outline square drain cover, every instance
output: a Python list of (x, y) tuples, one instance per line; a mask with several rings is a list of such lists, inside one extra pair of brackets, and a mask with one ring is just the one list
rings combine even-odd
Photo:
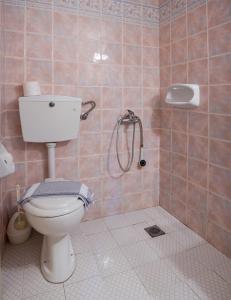
[(162, 235), (163, 235), (166, 233), (160, 229), (157, 225), (155, 225), (145, 228), (144, 229), (152, 238), (155, 237)]

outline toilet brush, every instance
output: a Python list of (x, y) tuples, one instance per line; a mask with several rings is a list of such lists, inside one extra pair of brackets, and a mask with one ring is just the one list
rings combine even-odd
[[(25, 242), (29, 237), (31, 233), (31, 226), (29, 225), (27, 220), (25, 214), (19, 205), (17, 204), (17, 212), (14, 213), (10, 220), (8, 224), (7, 231), (8, 238), (11, 243), (15, 244), (19, 244)], [(16, 185), (16, 195), (17, 203), (20, 198), (20, 185)]]

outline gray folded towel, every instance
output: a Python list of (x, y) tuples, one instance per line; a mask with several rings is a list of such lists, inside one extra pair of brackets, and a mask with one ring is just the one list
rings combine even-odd
[(54, 181), (44, 182), (34, 185), (30, 188), (27, 191), (18, 202), (21, 206), (22, 205), (30, 201), (32, 197), (35, 198), (35, 197), (54, 196), (75, 196), (79, 199), (83, 201), (85, 207), (86, 207), (91, 203), (93, 202), (93, 197), (94, 195), (85, 184), (83, 184), (77, 181), (71, 181), (63, 180), (61, 181)]

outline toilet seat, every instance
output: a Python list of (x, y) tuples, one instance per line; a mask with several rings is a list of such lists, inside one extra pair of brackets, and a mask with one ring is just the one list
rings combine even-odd
[(23, 205), (24, 210), (28, 213), (35, 216), (40, 217), (49, 218), (61, 216), (71, 213), (79, 209), (83, 208), (83, 202), (76, 197), (70, 196), (51, 196), (47, 197), (43, 196), (45, 197), (38, 197), (34, 198), (32, 197), (30, 201)]

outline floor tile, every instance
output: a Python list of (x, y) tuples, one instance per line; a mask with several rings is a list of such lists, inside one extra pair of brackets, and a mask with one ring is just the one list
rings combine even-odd
[(160, 258), (155, 254), (155, 253), (152, 248), (148, 245), (146, 241), (141, 241), (134, 244), (122, 247), (121, 249), (123, 253), (127, 258), (131, 266), (134, 267), (148, 263)]
[(209, 300), (213, 299), (226, 300), (231, 299), (231, 286), (224, 281), (223, 279), (213, 272), (211, 271), (206, 271), (198, 275), (192, 279), (188, 280), (187, 281), (188, 284), (202, 300)]
[(54, 291), (38, 294), (37, 295), (27, 298), (23, 298), (26, 300), (65, 300), (64, 288), (62, 287), (58, 287), (60, 288), (56, 288)]
[(108, 250), (104, 250), (96, 255), (97, 259), (97, 262), (100, 273), (104, 276), (106, 276), (117, 273), (120, 273), (127, 270), (130, 270), (130, 266), (126, 258), (123, 254), (121, 250), (118, 248)]
[(203, 244), (197, 247), (195, 247), (189, 250), (190, 254), (194, 257), (195, 261), (197, 261), (202, 264), (206, 267), (212, 269), (221, 264), (226, 262), (228, 258), (212, 246), (210, 244), (206, 243), (207, 244)]
[(108, 249), (112, 249), (118, 247), (118, 245), (114, 239), (112, 237), (111, 233), (106, 231), (106, 232), (99, 233), (91, 235), (88, 236), (88, 241), (92, 251), (95, 252), (97, 252), (101, 250), (102, 248), (106, 250)]
[(170, 233), (171, 234), (167, 234), (157, 237), (147, 240), (147, 243), (152, 247), (156, 254), (162, 258), (174, 255), (175, 254), (180, 253), (185, 250), (185, 246), (180, 243), (179, 239), (174, 236), (174, 235)]
[(94, 255), (90, 254), (80, 254), (76, 255), (76, 268), (73, 275), (64, 283), (64, 285), (68, 285), (74, 282), (80, 281), (85, 279), (90, 278), (94, 276), (99, 275), (99, 271), (98, 271), (96, 258)]
[(198, 246), (204, 243), (206, 243), (206, 241), (198, 235), (191, 230), (189, 229), (185, 229), (183, 230), (179, 230), (175, 232), (172, 233), (172, 237), (173, 235), (176, 239), (178, 241), (182, 244), (181, 245), (185, 247), (185, 249), (190, 249), (190, 248)]
[(3, 267), (1, 272), (2, 282), (3, 300), (12, 300), (21, 299), (22, 295), (23, 279), (23, 267), (21, 266), (10, 266), (8, 265), (7, 267)]
[(112, 216), (104, 218), (104, 221), (108, 228), (110, 229), (114, 229), (128, 226), (130, 225), (128, 219), (126, 219), (124, 215), (116, 215)]
[(209, 270), (202, 264), (197, 261), (190, 251), (186, 250), (178, 254), (168, 257), (164, 261), (168, 263), (170, 267), (182, 280), (186, 281), (197, 276), (198, 275), (202, 273), (206, 270)]
[(65, 286), (65, 290), (66, 300), (106, 300), (110, 299), (114, 300), (111, 294), (111, 292), (107, 287), (101, 277), (97, 276), (97, 277), (90, 278), (92, 279), (82, 281)]
[(49, 282), (45, 280), (41, 274), (39, 266), (33, 265), (26, 265), (24, 269), (23, 286), (23, 296), (24, 298), (36, 295), (40, 293), (46, 292), (54, 290), (58, 287), (58, 284), (54, 284)]
[(107, 228), (103, 220), (104, 219), (96, 219), (98, 220), (88, 221), (80, 223), (79, 227), (82, 233), (89, 235), (89, 234), (93, 234), (102, 232), (107, 231)]
[(129, 225), (132, 225), (140, 223), (146, 222), (151, 220), (151, 218), (149, 218), (145, 212), (141, 211), (135, 211), (133, 212), (125, 213), (123, 216), (125, 217)]
[(200, 299), (193, 291), (188, 285), (182, 282), (183, 283), (178, 283), (174, 285), (169, 289), (162, 290), (162, 291), (155, 294), (152, 299), (155, 300), (200, 300)]
[(171, 269), (172, 268), (169, 268), (168, 264), (161, 260), (157, 261), (155, 261), (142, 266), (135, 269), (135, 271), (137, 275), (145, 287), (149, 294), (153, 296), (157, 295), (163, 292), (164, 291), (171, 289), (176, 285), (182, 283), (182, 282)]
[(116, 229), (111, 231), (113, 237), (117, 242), (120, 246), (126, 245), (137, 242), (138, 241), (143, 239), (143, 238), (136, 234), (136, 232), (135, 228), (132, 225), (127, 227)]
[(87, 236), (86, 236), (82, 234), (80, 235), (73, 235), (71, 238), (74, 251), (77, 254), (92, 252), (91, 246), (88, 240)]
[(127, 272), (111, 276), (105, 278), (105, 282), (106, 282), (108, 287), (111, 292), (113, 299), (118, 300), (149, 300), (150, 298), (144, 287), (140, 281), (139, 280), (136, 274), (132, 270)]
[(218, 265), (217, 264), (214, 268), (214, 271), (221, 277), (229, 283), (231, 284), (231, 259), (227, 258), (227, 260)]

